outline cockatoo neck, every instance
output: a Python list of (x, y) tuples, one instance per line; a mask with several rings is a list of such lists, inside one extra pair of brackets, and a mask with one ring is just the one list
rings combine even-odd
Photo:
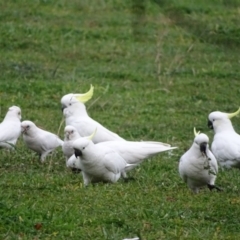
[(70, 137), (70, 140), (75, 140), (81, 137), (78, 133), (76, 133)]
[(226, 132), (226, 131), (229, 132), (235, 132), (235, 131), (230, 120), (228, 119), (225, 120), (220, 122), (218, 121), (214, 122), (214, 131), (215, 133)]
[(97, 153), (93, 142), (91, 140), (88, 145), (84, 150), (83, 153), (83, 157), (86, 156), (93, 158), (90, 160), (92, 161), (96, 160), (96, 159), (95, 157)]
[(194, 154), (199, 153), (199, 155), (202, 155), (200, 151), (200, 147), (197, 143), (193, 142), (192, 147), (191, 145), (190, 151), (194, 151)]

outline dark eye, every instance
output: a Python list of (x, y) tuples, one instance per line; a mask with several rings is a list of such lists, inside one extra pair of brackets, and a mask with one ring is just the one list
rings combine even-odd
[(28, 124), (26, 128), (29, 129), (30, 127)]
[(69, 107), (70, 106), (73, 104), (69, 103)]
[(83, 151), (85, 148), (86, 147), (83, 147)]
[(72, 129), (71, 133), (75, 132), (73, 131)]
[(216, 119), (212, 119), (212, 122), (216, 121), (214, 120)]

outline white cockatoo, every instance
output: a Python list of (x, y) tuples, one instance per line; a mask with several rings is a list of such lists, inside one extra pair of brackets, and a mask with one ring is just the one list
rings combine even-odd
[(202, 133), (196, 133), (195, 127), (194, 129), (195, 137), (192, 145), (188, 151), (184, 153), (180, 159), (179, 166), (179, 172), (182, 179), (186, 182), (188, 186), (193, 192), (197, 193), (199, 192), (199, 188), (207, 186), (211, 190), (215, 188), (220, 191), (222, 190), (215, 185), (216, 176), (218, 172), (218, 167), (217, 160), (209, 149), (209, 139), (207, 135)]
[[(103, 142), (95, 144), (95, 148), (98, 149), (108, 149), (117, 153), (121, 156), (130, 167), (122, 170), (121, 174), (126, 180), (126, 171), (130, 170), (137, 166), (146, 159), (155, 155), (161, 152), (168, 151), (176, 148), (177, 147), (172, 147), (168, 144), (163, 143), (159, 142), (144, 142), (122, 141), (106, 141), (108, 142)], [(79, 158), (74, 159), (73, 155), (67, 162), (67, 166), (71, 168), (76, 168), (81, 169), (81, 155), (79, 160)], [(82, 139), (88, 139), (91, 137), (81, 137), (77, 139), (79, 140), (74, 141), (73, 146), (76, 145), (75, 146), (80, 142), (85, 140), (80, 140)]]
[(0, 127), (0, 147), (11, 149), (13, 149), (16, 144), (19, 137), (21, 133), (21, 110), (19, 107), (15, 106), (11, 106), (8, 110), (7, 114), (5, 116), (4, 120), (1, 122)]
[(74, 154), (73, 143), (75, 140), (81, 137), (78, 132), (76, 128), (72, 126), (68, 125), (64, 128), (64, 142), (62, 146), (63, 153), (66, 159), (66, 161)]
[(96, 134), (93, 139), (93, 142), (96, 143), (107, 141), (123, 141), (125, 140), (115, 133), (112, 132), (90, 117), (89, 116), (86, 110), (84, 103), (88, 101), (92, 97), (94, 89), (92, 85), (91, 86), (90, 90), (86, 93), (82, 94), (68, 94), (62, 97), (61, 102), (64, 118), (65, 116), (65, 121), (66, 125), (69, 125), (74, 126), (82, 137), (89, 136), (94, 132), (97, 127), (98, 130)]
[(36, 126), (33, 122), (26, 120), (21, 123), (21, 130), (23, 134), (23, 139), (27, 147), (32, 150), (39, 154), (41, 162), (44, 162), (46, 156), (56, 148), (63, 145), (63, 141), (56, 135), (50, 132), (41, 129)]
[[(160, 153), (165, 151), (169, 151), (178, 148), (176, 147), (171, 147), (170, 145), (159, 142), (148, 142), (146, 141), (142, 142), (124, 141), (120, 142), (114, 141), (106, 141), (108, 142), (103, 142), (95, 144), (99, 147), (101, 147), (106, 148), (104, 147), (110, 148), (117, 152), (128, 164), (134, 164), (134, 166), (130, 169), (132, 169), (142, 163), (144, 160), (156, 155)], [(72, 168), (77, 168), (81, 165), (77, 162), (79, 162), (79, 159), (74, 159), (74, 156), (70, 156), (72, 157), (68, 159), (67, 163), (67, 167)], [(126, 180), (127, 176), (125, 170), (124, 172), (123, 170), (122, 175)]]
[(225, 113), (217, 111), (210, 113), (208, 117), (208, 126), (214, 130), (214, 138), (211, 147), (211, 149), (221, 167), (232, 168), (230, 167), (240, 168), (240, 134), (236, 133), (233, 127), (230, 119), (235, 116), (239, 114), (240, 108), (234, 113)]
[(135, 164), (128, 164), (117, 152), (112, 149), (108, 147), (103, 147), (93, 143), (91, 139), (92, 139), (95, 133), (88, 138), (83, 137), (76, 140), (73, 144), (74, 151), (76, 157), (80, 157), (80, 161), (78, 162), (82, 171), (83, 178), (85, 186), (91, 183), (104, 182), (114, 183), (118, 181), (121, 176), (122, 172), (125, 172), (128, 168), (131, 169)]

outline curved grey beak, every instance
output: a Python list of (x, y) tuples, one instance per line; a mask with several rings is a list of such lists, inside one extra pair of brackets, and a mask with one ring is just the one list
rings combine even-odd
[(210, 129), (213, 129), (213, 125), (211, 121), (209, 120), (208, 119), (208, 124), (207, 124)]
[(78, 149), (74, 149), (74, 153), (76, 158), (80, 156), (81, 157), (83, 155), (81, 150)]
[(61, 107), (62, 113), (66, 107), (67, 108), (68, 107), (64, 104), (61, 104)]
[(203, 143), (201, 143), (200, 146), (200, 151), (205, 155), (206, 155), (207, 143), (205, 142)]
[(22, 127), (21, 128), (21, 133), (24, 134), (26, 133), (27, 129), (28, 128)]

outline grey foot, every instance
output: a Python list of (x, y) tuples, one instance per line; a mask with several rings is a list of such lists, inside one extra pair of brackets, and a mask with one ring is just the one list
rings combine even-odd
[(214, 188), (215, 189), (218, 191), (224, 191), (222, 189), (214, 185), (211, 185), (209, 184), (207, 185), (211, 192)]

